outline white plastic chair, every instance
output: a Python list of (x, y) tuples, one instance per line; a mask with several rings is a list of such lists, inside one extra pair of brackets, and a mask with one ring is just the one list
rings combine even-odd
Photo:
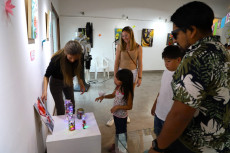
[(108, 60), (104, 57), (96, 57), (95, 60), (95, 80), (97, 80), (97, 74), (98, 70), (103, 69), (103, 72), (105, 78), (105, 72), (107, 72), (108, 76), (109, 79), (109, 64)]

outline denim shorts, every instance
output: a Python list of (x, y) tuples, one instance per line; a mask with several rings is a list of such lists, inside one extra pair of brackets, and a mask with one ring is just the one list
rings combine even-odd
[(154, 134), (155, 132), (156, 136), (160, 136), (159, 135), (163, 127), (164, 121), (158, 118), (156, 114), (155, 113), (154, 124)]

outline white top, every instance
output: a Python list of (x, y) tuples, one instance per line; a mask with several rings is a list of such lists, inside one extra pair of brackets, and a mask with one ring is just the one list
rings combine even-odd
[(169, 112), (170, 111), (174, 101), (172, 100), (173, 98), (173, 93), (172, 89), (171, 84), (173, 78), (172, 77), (175, 71), (164, 70), (161, 80), (161, 85), (159, 95), (157, 101), (157, 103), (155, 113), (159, 119), (165, 121), (166, 118)]
[[(115, 95), (116, 93), (114, 101), (114, 105), (112, 106), (118, 106), (116, 105), (121, 106), (127, 105), (127, 102), (123, 99), (124, 95), (124, 93), (119, 92), (119, 89), (117, 89)], [(128, 115), (127, 110), (119, 109), (113, 113), (113, 115), (119, 118), (126, 118)]]

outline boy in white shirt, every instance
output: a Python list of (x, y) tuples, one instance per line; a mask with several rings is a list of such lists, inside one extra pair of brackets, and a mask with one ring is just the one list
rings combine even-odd
[(160, 92), (159, 92), (155, 101), (152, 108), (151, 113), (154, 117), (155, 115), (154, 122), (154, 133), (155, 133), (157, 137), (160, 133), (167, 115), (170, 110), (172, 106), (174, 101), (172, 100), (173, 98), (173, 93), (172, 89), (171, 84), (173, 78), (172, 77), (175, 71), (179, 65), (182, 59), (184, 54), (183, 53), (179, 47), (174, 45), (171, 45), (166, 47), (162, 53), (162, 58), (164, 59), (165, 67), (168, 69), (164, 71), (162, 76), (161, 83)]

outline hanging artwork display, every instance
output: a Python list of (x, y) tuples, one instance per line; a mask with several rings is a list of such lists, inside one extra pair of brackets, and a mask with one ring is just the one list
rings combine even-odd
[(226, 15), (223, 19), (222, 17), (221, 24), (221, 28), (223, 28), (225, 24), (226, 19)]
[(90, 44), (91, 44), (91, 48), (93, 48), (93, 23), (88, 22), (86, 23), (85, 34), (89, 40)]
[(38, 28), (38, 1), (36, 0), (25, 0), (26, 10), (27, 21), (27, 25), (28, 39), (35, 39), (37, 38)]
[(170, 33), (168, 33), (167, 36), (167, 40), (166, 45), (173, 45), (173, 35)]
[(217, 28), (219, 29), (221, 26), (221, 19), (219, 19), (218, 22)]
[(226, 19), (225, 23), (226, 25), (229, 21), (230, 23), (230, 12), (226, 15)]
[(51, 21), (51, 11), (47, 10), (49, 11), (46, 13), (45, 12), (46, 24), (46, 38), (48, 42), (50, 37)]
[(153, 41), (154, 29), (142, 29), (142, 35), (141, 42), (141, 46), (146, 47), (152, 47)]
[(38, 96), (37, 101), (34, 105), (35, 108), (42, 119), (42, 120), (48, 128), (51, 133), (53, 132), (54, 126), (54, 121), (49, 113), (46, 108), (44, 104)]
[(216, 35), (217, 30), (218, 22), (216, 22), (213, 27), (213, 35)]
[(120, 28), (115, 28), (115, 42), (116, 42), (120, 39), (122, 31), (122, 29)]

